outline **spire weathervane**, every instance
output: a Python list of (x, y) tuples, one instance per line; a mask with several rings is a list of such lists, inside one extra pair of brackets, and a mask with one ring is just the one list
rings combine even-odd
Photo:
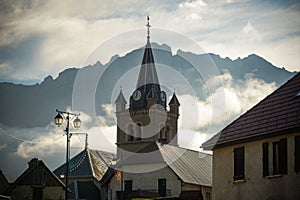
[(150, 18), (148, 14), (147, 16), (147, 25), (146, 23), (147, 31), (147, 40), (150, 40), (150, 28), (151, 26), (149, 20), (150, 22)]

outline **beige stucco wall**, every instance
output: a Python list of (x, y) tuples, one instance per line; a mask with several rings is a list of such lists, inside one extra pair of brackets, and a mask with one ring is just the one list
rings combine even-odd
[[(46, 200), (62, 200), (66, 198), (64, 198), (65, 193), (63, 187), (55, 186), (48, 186), (43, 188), (43, 199)], [(30, 200), (34, 197), (32, 197), (33, 193), (33, 189), (32, 186), (28, 185), (23, 185), (21, 186), (16, 186), (16, 187), (12, 192), (12, 196), (11, 194), (12, 199), (19, 199)]]
[[(294, 170), (294, 136), (300, 134), (299, 131), (298, 133), (294, 133), (271, 138), (235, 145), (214, 150), (213, 153), (213, 199), (217, 200), (222, 199), (257, 199), (265, 200), (278, 199), (300, 199), (300, 173), (296, 174)], [(274, 142), (283, 138), (288, 138), (288, 171), (287, 175), (283, 175), (280, 177), (262, 177), (263, 168), (262, 157), (262, 142)], [(237, 183), (233, 182), (233, 151), (235, 147), (245, 146), (245, 182), (241, 182)], [(273, 146), (270, 143), (269, 146)]]
[[(123, 181), (128, 180), (132, 180), (133, 182), (133, 190), (144, 189), (158, 189), (158, 179), (162, 179), (165, 178), (166, 180), (166, 186), (167, 190), (171, 190), (171, 196), (179, 196), (181, 192), (181, 181), (173, 171), (168, 167), (164, 167), (162, 168), (151, 172), (143, 173), (133, 173), (123, 172)], [(112, 199), (115, 200), (116, 198), (116, 191), (120, 191), (121, 189), (121, 184), (119, 181), (118, 182), (114, 176), (110, 184), (110, 188), (112, 191)], [(129, 169), (136, 169), (137, 171), (141, 171), (137, 168), (144, 169), (146, 169), (152, 166), (148, 163), (146, 167), (146, 165), (138, 165), (132, 166), (128, 165), (123, 167), (124, 171), (129, 171)], [(158, 168), (157, 164), (153, 164), (153, 168)], [(123, 189), (125, 189), (125, 187), (123, 184)]]

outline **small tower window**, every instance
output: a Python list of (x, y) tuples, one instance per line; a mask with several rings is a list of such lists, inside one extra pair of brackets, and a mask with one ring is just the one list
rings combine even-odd
[(128, 126), (128, 141), (133, 141), (134, 139), (134, 133), (133, 126), (134, 125), (130, 124)]
[(142, 137), (142, 133), (141, 126), (143, 126), (139, 123), (137, 123), (136, 130), (136, 134), (135, 135), (136, 141), (140, 141)]
[(165, 139), (168, 139), (166, 140), (171, 141), (171, 137), (172, 137), (171, 133), (171, 129), (169, 125), (167, 125), (166, 128), (165, 135)]
[(166, 137), (165, 133), (166, 131), (163, 123), (162, 125), (161, 123), (160, 128), (160, 132), (159, 139), (165, 139)]

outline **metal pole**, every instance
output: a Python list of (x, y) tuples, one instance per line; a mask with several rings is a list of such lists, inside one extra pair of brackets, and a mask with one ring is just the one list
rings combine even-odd
[(121, 194), (121, 200), (124, 200), (124, 196), (123, 185), (123, 176), (122, 161), (122, 150), (119, 152), (121, 152), (121, 156), (120, 161), (121, 159), (120, 166), (121, 180), (121, 192), (122, 196)]
[(67, 145), (66, 160), (66, 185), (65, 196), (65, 200), (69, 199), (68, 198), (68, 185), (69, 169), (69, 144), (70, 140), (69, 135), (69, 125), (70, 121), (69, 123), (70, 120), (69, 115), (71, 114), (67, 113), (67, 126), (66, 131), (67, 141)]

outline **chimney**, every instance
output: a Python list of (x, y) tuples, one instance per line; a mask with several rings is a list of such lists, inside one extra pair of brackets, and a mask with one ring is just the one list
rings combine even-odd
[(35, 158), (31, 159), (28, 163), (29, 165), (29, 169), (30, 168), (34, 167), (38, 165), (39, 161), (37, 158)]

